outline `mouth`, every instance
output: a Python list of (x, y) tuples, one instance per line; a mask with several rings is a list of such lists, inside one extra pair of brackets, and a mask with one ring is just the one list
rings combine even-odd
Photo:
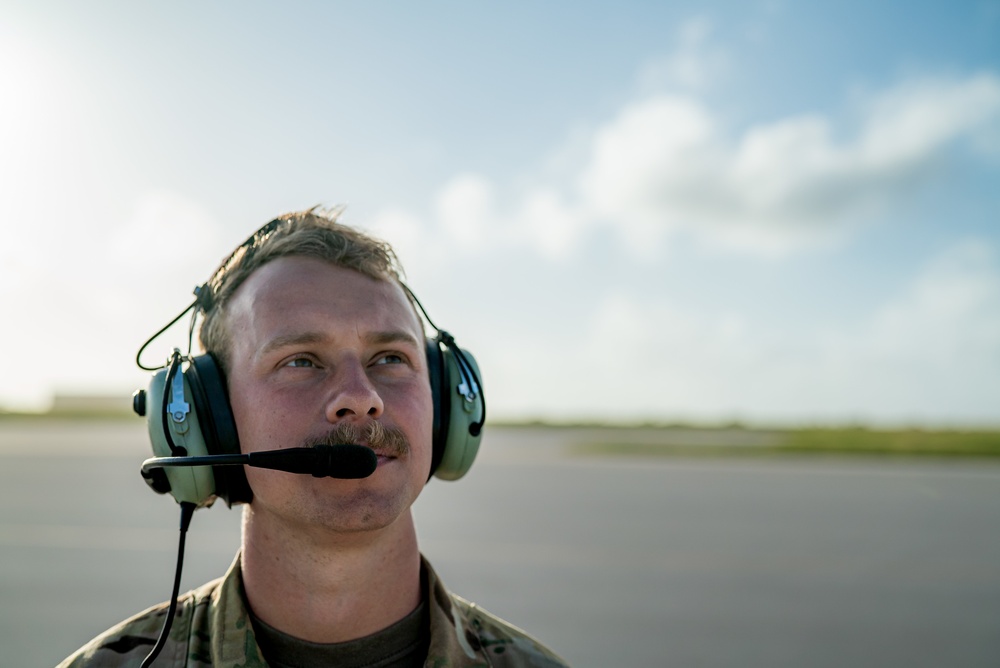
[(383, 448), (374, 448), (363, 440), (359, 440), (351, 444), (368, 448), (372, 450), (376, 456), (378, 468), (385, 464), (398, 458), (398, 454)]
[(396, 456), (391, 454), (382, 452), (375, 450), (377, 461), (377, 467), (380, 467), (388, 463), (397, 459)]
[(348, 423), (341, 423), (324, 436), (306, 445), (329, 444), (345, 444), (363, 447), (370, 449), (376, 457), (376, 469), (408, 455), (410, 448), (406, 437), (400, 428), (382, 425), (379, 421), (373, 421), (364, 426), (359, 426)]

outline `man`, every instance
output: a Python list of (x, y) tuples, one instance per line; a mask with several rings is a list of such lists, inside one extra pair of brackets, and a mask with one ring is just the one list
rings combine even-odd
[[(241, 552), (225, 577), (181, 596), (166, 642), (153, 665), (226, 668), (241, 666), (561, 666), (562, 660), (523, 632), (449, 592), (419, 552), (411, 507), (432, 472), (434, 406), (422, 322), (402, 285), (396, 258), (389, 247), (335, 221), (335, 217), (312, 210), (280, 217), (237, 250), (208, 283), (212, 298), (198, 301), (204, 315), (200, 332), (201, 343), (223, 368), (241, 450), (250, 453), (321, 444), (356, 443), (372, 448), (378, 461), (373, 475), (351, 481), (245, 467), (252, 496), (244, 509)], [(112, 628), (67, 659), (61, 666), (135, 666), (148, 654), (164, 623), (167, 606), (162, 604)]]

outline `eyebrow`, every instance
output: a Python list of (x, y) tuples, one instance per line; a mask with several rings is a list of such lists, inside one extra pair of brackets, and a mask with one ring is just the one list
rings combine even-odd
[[(260, 353), (264, 354), (279, 349), (290, 346), (321, 343), (329, 339), (328, 335), (321, 332), (305, 332), (279, 336), (269, 341), (261, 348)], [(396, 343), (404, 343), (420, 348), (419, 342), (409, 331), (401, 330), (388, 330), (372, 332), (364, 337), (365, 342), (374, 345), (384, 345)]]
[(365, 339), (370, 343), (380, 345), (395, 343), (406, 343), (419, 348), (420, 344), (414, 336), (410, 332), (403, 330), (386, 330), (371, 333)]
[(292, 334), (279, 336), (267, 342), (260, 350), (260, 354), (264, 354), (274, 350), (290, 346), (319, 343), (327, 337), (317, 332), (306, 332), (304, 333)]

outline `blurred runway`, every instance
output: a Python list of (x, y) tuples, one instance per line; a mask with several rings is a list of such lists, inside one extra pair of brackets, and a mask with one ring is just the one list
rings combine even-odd
[[(496, 428), (488, 430), (479, 460), (468, 477), (456, 483), (431, 482), (415, 509), (423, 549), (451, 589), (532, 632), (576, 666), (703, 666), (972, 668), (1000, 666), (1000, 465), (972, 462), (894, 462), (831, 460), (582, 459), (562, 455), (563, 445), (580, 434)], [(0, 422), (0, 665), (16, 667), (51, 666), (103, 629), (169, 596), (176, 546), (177, 506), (147, 490), (137, 471), (149, 451), (142, 422), (117, 422)], [(184, 590), (223, 573), (238, 546), (239, 514), (222, 506), (197, 512), (188, 541)]]

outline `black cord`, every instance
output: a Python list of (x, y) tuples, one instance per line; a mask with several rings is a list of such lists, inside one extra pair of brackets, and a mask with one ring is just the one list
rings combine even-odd
[[(173, 319), (149, 338), (140, 348), (136, 356), (136, 363), (139, 368), (146, 371), (157, 371), (165, 365), (155, 367), (148, 367), (141, 363), (141, 355), (152, 341), (153, 341), (184, 316), (189, 311), (197, 306), (199, 302), (196, 300), (186, 308)], [(193, 321), (192, 323), (192, 333), (193, 331)]]
[(413, 302), (417, 306), (429, 325), (437, 332), (441, 331), (431, 319), (420, 301), (408, 286), (401, 282), (399, 284)]
[(476, 393), (479, 399), (482, 410), (481, 419), (469, 426), (469, 433), (473, 436), (479, 435), (485, 422), (486, 410), (485, 393), (479, 378), (472, 366), (450, 333), (437, 327), (419, 300), (406, 284), (400, 282), (401, 287), (418, 308), (428, 323), (437, 333), (437, 341), (444, 344), (447, 348), (451, 349), (458, 362), (460, 372), (466, 382), (472, 381), (476, 388)]
[(140, 348), (136, 356), (136, 363), (139, 368), (148, 371), (155, 371), (166, 366), (148, 367), (141, 362), (141, 356), (150, 343), (162, 334), (179, 320), (189, 311), (194, 310), (188, 333), (188, 355), (191, 353), (194, 329), (199, 310), (206, 313), (213, 308), (216, 297), (211, 287), (215, 282), (216, 276), (230, 264), (240, 251), (244, 251), (246, 256), (252, 255), (257, 247), (282, 224), (289, 221), (284, 218), (278, 218), (270, 221), (256, 231), (241, 244), (233, 252), (219, 267), (208, 282), (195, 288), (196, 300), (186, 308), (166, 325), (149, 338)]
[(169, 425), (168, 420), (172, 418), (168, 408), (171, 396), (173, 380), (176, 374), (180, 369), (182, 361), (179, 351), (175, 349), (170, 358), (168, 371), (166, 375), (161, 407), (161, 421), (165, 440), (173, 456), (183, 456), (187, 454), (186, 448), (177, 446), (173, 440)]
[(162, 650), (165, 645), (176, 611), (182, 571), (187, 531), (190, 525), (193, 514), (197, 506), (189, 502), (181, 502), (180, 531), (175, 576), (171, 598), (165, 621), (155, 645), (143, 661), (140, 668), (149, 668)]
[(436, 340), (447, 348), (451, 350), (456, 359), (463, 382), (472, 384), (474, 388), (474, 397), (479, 399), (483, 411), (479, 421), (469, 425), (469, 434), (475, 437), (479, 435), (485, 422), (486, 408), (485, 395), (479, 378), (468, 359), (449, 332), (439, 329)]
[(190, 357), (192, 353), (194, 333), (199, 311), (196, 308), (192, 313), (192, 315), (188, 330), (187, 355)]
[(485, 393), (482, 386), (481, 381), (463, 352), (457, 345), (452, 337), (450, 346), (458, 359), (460, 367), (464, 367), (466, 375), (466, 380), (472, 380), (476, 388), (476, 393), (480, 401), (482, 412), (480, 421), (470, 424), (469, 431), (472, 436), (478, 436), (481, 432), (483, 426), (485, 422), (486, 412), (486, 408)]

